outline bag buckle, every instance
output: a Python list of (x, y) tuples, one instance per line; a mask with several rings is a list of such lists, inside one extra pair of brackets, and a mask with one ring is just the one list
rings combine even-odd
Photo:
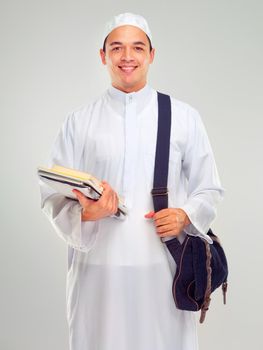
[(158, 196), (164, 196), (168, 195), (168, 188), (166, 187), (161, 187), (157, 188), (153, 188), (151, 191), (151, 193), (153, 197)]

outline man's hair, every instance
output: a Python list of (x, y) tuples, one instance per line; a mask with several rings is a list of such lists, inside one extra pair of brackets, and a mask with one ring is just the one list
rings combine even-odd
[[(106, 43), (108, 36), (107, 36), (104, 41), (103, 46), (103, 50), (105, 54), (106, 52)], [(146, 36), (148, 40), (150, 47), (150, 52), (151, 52), (153, 48), (152, 49), (152, 44), (150, 39), (146, 33)]]

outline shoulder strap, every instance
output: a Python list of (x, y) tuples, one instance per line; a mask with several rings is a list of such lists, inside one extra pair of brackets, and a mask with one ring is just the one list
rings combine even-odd
[(161, 93), (157, 91), (158, 101), (158, 127), (156, 147), (155, 160), (154, 179), (153, 188), (151, 192), (153, 198), (154, 210), (157, 211), (168, 207), (168, 190), (167, 185), (169, 164), (170, 142), (171, 118), (171, 101), (169, 96)]

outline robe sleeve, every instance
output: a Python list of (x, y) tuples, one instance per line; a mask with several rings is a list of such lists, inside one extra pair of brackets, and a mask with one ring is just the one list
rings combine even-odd
[(188, 141), (186, 145), (182, 166), (183, 170), (188, 182), (187, 200), (181, 208), (186, 212), (191, 222), (184, 230), (187, 234), (201, 236), (211, 243), (213, 242), (207, 234), (210, 226), (216, 215), (216, 207), (223, 197), (224, 191), (221, 185), (216, 166), (214, 157), (207, 134), (201, 119), (197, 111), (190, 109), (188, 117), (188, 127), (189, 131), (188, 136)]
[[(95, 221), (81, 221), (81, 206), (78, 201), (67, 198), (51, 189), (40, 180), (41, 204), (42, 211), (44, 212), (54, 228), (57, 234), (70, 246), (83, 252), (88, 252), (93, 246), (96, 240), (99, 222)], [(76, 168), (76, 159), (79, 159), (82, 148), (80, 144), (81, 140), (76, 133), (74, 126), (74, 114), (67, 117), (55, 140), (49, 161), (48, 166), (59, 165), (71, 168)]]

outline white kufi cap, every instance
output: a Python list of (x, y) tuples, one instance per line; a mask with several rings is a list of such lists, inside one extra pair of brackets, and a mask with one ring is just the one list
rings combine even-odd
[(124, 13), (116, 16), (109, 22), (106, 24), (103, 38), (103, 42), (107, 36), (115, 29), (121, 26), (127, 25), (131, 25), (139, 28), (146, 33), (146, 34), (150, 39), (152, 42), (152, 36), (147, 22), (143, 16), (139, 15), (138, 15), (130, 13)]

